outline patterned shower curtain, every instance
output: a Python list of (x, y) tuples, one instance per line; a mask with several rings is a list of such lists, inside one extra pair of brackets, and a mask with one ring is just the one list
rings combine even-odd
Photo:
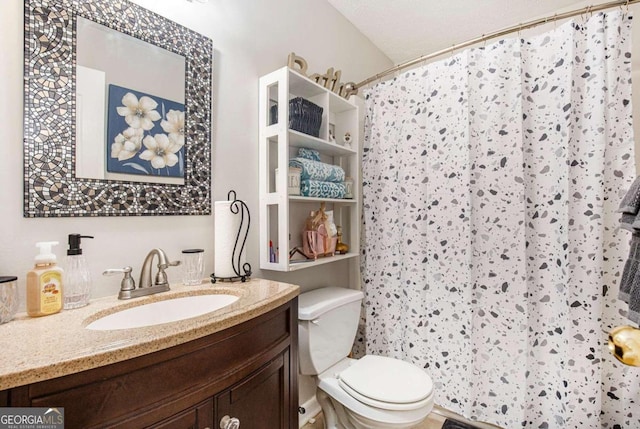
[(640, 369), (620, 365), (606, 348), (607, 331), (615, 325), (628, 324), (617, 291), (630, 236), (618, 228), (617, 206), (635, 176), (631, 110), (631, 16), (617, 11), (562, 25), (550, 32), (526, 39), (508, 39), (411, 70), (366, 92), (365, 148), (363, 156), (364, 222), (362, 272), (365, 292), (366, 352), (396, 357), (422, 366), (435, 382), (437, 404), (475, 419), (489, 421), (507, 428), (640, 428)]

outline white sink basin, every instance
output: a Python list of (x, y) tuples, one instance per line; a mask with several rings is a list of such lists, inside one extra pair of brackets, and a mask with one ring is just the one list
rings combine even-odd
[(85, 327), (91, 330), (116, 330), (136, 328), (173, 322), (199, 316), (208, 313), (212, 312), (227, 306), (238, 300), (238, 296), (223, 294), (212, 294), (176, 298), (154, 302), (127, 309), (99, 318)]

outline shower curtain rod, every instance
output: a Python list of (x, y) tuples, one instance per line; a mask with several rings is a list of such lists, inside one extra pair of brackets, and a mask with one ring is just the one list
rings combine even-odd
[(458, 49), (465, 48), (478, 43), (515, 32), (535, 27), (544, 24), (555, 21), (616, 7), (627, 7), (631, 4), (639, 3), (640, 0), (618, 0), (600, 4), (593, 5), (567, 12), (556, 14), (542, 18), (533, 20), (509, 27), (504, 28), (494, 32), (480, 36), (438, 51), (418, 57), (395, 66), (388, 69), (356, 84), (353, 89), (357, 90), (388, 75), (423, 62), (453, 51)]

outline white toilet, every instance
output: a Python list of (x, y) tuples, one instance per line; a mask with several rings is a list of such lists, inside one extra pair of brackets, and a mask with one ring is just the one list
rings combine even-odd
[(326, 287), (299, 295), (299, 347), (300, 373), (315, 376), (318, 387), (317, 397), (323, 411), (327, 429), (411, 428), (424, 420), (433, 408), (433, 382), (421, 368), (400, 360), (380, 356), (368, 355), (358, 360), (348, 358), (356, 335), (363, 293), (355, 290), (332, 287)]

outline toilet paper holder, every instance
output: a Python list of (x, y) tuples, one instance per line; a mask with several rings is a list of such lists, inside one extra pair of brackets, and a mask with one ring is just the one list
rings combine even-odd
[[(226, 281), (230, 282), (237, 281), (245, 282), (252, 274), (250, 263), (242, 263), (242, 256), (245, 248), (250, 226), (250, 213), (248, 208), (244, 201), (237, 199), (235, 190), (229, 190), (226, 200), (231, 201), (229, 209), (234, 216), (240, 216), (240, 222), (238, 230), (235, 237), (235, 241), (231, 255), (231, 264), (235, 276), (230, 276), (226, 277), (216, 276), (215, 272), (210, 275), (211, 283), (222, 282)], [(244, 229), (244, 237), (240, 237)], [(245, 225), (245, 218), (246, 220), (246, 228)]]

